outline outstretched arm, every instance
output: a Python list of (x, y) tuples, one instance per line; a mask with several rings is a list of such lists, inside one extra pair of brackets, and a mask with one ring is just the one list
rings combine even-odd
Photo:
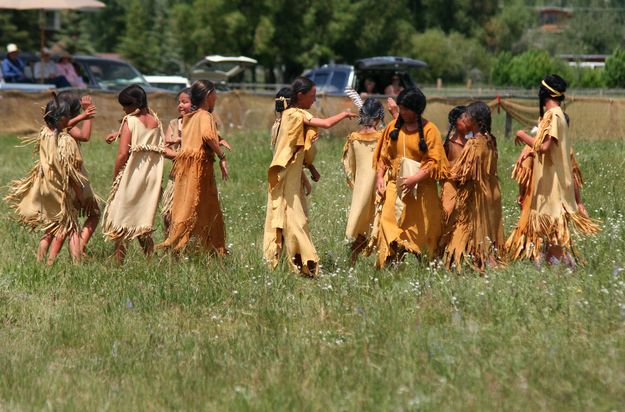
[(350, 112), (345, 111), (338, 114), (328, 118), (323, 119), (319, 118), (313, 118), (309, 120), (304, 120), (304, 125), (314, 127), (327, 129), (332, 127), (340, 122), (345, 119), (349, 118), (349, 119), (353, 118), (358, 117), (358, 115)]

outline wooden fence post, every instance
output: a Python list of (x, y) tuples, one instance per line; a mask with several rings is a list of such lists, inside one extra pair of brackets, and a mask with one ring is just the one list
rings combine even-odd
[(505, 130), (504, 134), (506, 138), (509, 138), (511, 134), (512, 130), (512, 118), (510, 114), (506, 111), (505, 112), (506, 115), (505, 120)]

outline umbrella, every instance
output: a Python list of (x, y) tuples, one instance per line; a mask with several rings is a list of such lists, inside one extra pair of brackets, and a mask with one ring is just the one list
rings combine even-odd
[[(43, 51), (45, 44), (45, 21), (43, 13), (44, 10), (61, 10), (70, 9), (74, 10), (89, 9), (96, 9), (106, 7), (103, 2), (95, 0), (0, 0), (0, 9), (14, 9), (19, 10), (36, 9), (40, 10), (40, 41), (41, 51)], [(42, 78), (43, 76), (43, 69), (42, 72)]]

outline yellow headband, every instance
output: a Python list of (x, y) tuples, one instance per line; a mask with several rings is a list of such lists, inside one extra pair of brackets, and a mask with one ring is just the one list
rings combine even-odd
[(559, 97), (563, 95), (563, 93), (557, 91), (551, 87), (543, 80), (542, 79), (541, 84), (551, 92), (551, 97)]

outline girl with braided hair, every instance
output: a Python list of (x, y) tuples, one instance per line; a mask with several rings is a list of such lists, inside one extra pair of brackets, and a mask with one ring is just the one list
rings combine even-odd
[(527, 145), (532, 151), (526, 155), (533, 155), (531, 173), (516, 173), (524, 176), (526, 186), (520, 199), (521, 205), (521, 214), (518, 224), (506, 242), (506, 249), (512, 259), (528, 258), (539, 262), (544, 256), (549, 264), (554, 264), (564, 260), (570, 266), (576, 265), (573, 256), (574, 250), (570, 230), (572, 226), (577, 232), (587, 235), (597, 233), (600, 229), (598, 224), (589, 217), (581, 198), (580, 190), (582, 182), (578, 167), (572, 155), (572, 146), (567, 137), (568, 125), (568, 118), (561, 108), (567, 86), (566, 81), (556, 74), (545, 77), (541, 82), (539, 93), (539, 104), (540, 116), (538, 130), (535, 137), (520, 129), (516, 135), (516, 142)]
[(495, 136), (491, 132), (491, 110), (484, 102), (473, 102), (466, 109), (467, 118), (466, 122), (467, 130), (474, 135), (467, 139), (462, 151), (448, 174), (448, 180), (454, 183), (456, 192), (455, 201), (449, 220), (454, 224), (449, 225), (441, 243), (444, 248), (444, 261), (448, 268), (455, 267), (459, 272), (464, 262), (477, 271), (482, 271), (488, 266), (493, 266), (501, 263), (501, 252), (504, 246), (504, 236), (500, 185), (497, 172), (498, 156)]
[(363, 102), (359, 112), (359, 130), (350, 134), (344, 147), (343, 156), (343, 164), (349, 185), (353, 190), (350, 210), (347, 223), (346, 236), (351, 242), (351, 260), (353, 265), (356, 261), (358, 256), (367, 245), (375, 213), (375, 205), (376, 195), (375, 191), (376, 177), (376, 171), (372, 166), (372, 158), (375, 147), (382, 134), (378, 127), (384, 117), (384, 105), (374, 98), (368, 98)]
[(161, 122), (149, 108), (145, 92), (139, 85), (130, 85), (119, 93), (118, 100), (126, 115), (122, 121), (117, 155), (114, 170), (114, 180), (104, 212), (102, 230), (105, 237), (115, 242), (115, 258), (120, 265), (125, 259), (128, 241), (138, 239), (146, 256), (150, 256), (154, 248), (152, 234), (160, 197), (165, 149)]
[[(429, 254), (430, 258), (437, 252), (438, 244), (443, 228), (443, 214), (436, 181), (441, 179), (447, 172), (448, 165), (439, 131), (435, 125), (422, 117), (426, 104), (426, 98), (418, 88), (411, 87), (404, 90), (398, 95), (399, 116), (385, 128), (374, 152), (374, 165), (377, 169), (376, 182), (377, 193), (384, 198), (383, 205), (380, 212), (377, 245), (378, 256), (376, 266), (381, 268), (390, 261), (398, 261), (406, 251), (419, 255)], [(415, 174), (398, 178), (401, 162), (403, 157), (420, 163), (420, 168)]]
[(5, 199), (15, 211), (19, 222), (31, 229), (45, 232), (38, 246), (37, 261), (43, 261), (47, 257), (47, 264), (52, 265), (61, 249), (65, 240), (69, 236), (70, 253), (75, 262), (80, 261), (81, 251), (79, 214), (82, 202), (83, 186), (85, 179), (81, 174), (82, 158), (76, 142), (67, 131), (71, 113), (69, 103), (59, 99), (55, 93), (54, 99), (46, 104), (44, 118), (45, 124), (36, 138), (28, 141), (35, 144), (35, 150), (40, 158), (25, 178), (14, 181), (9, 185), (9, 192)]

